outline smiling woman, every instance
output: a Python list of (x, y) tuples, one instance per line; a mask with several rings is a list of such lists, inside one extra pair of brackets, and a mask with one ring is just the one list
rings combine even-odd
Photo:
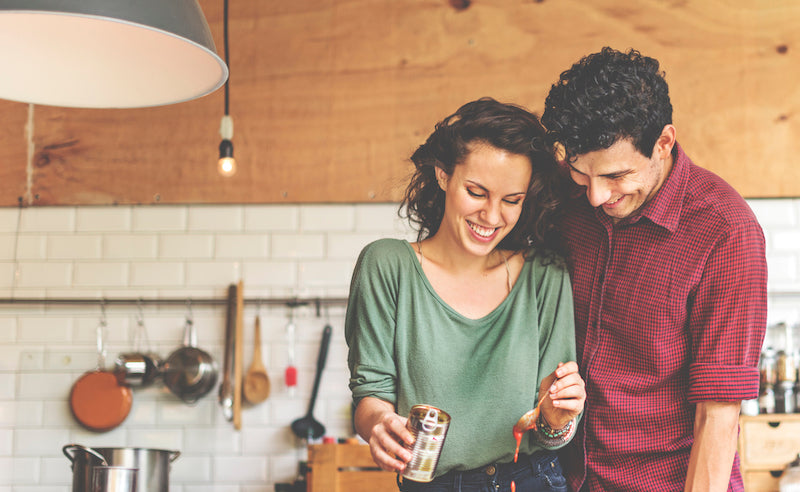
[[(554, 449), (566, 444), (573, 436), (574, 420), (582, 413), (585, 391), (576, 367), (570, 281), (560, 255), (560, 237), (555, 225), (560, 212), (561, 183), (555, 160), (540, 144), (545, 132), (534, 115), (522, 108), (486, 98), (468, 103), (442, 121), (411, 157), (416, 169), (407, 188), (402, 208), (418, 231), (417, 243), (384, 238), (365, 247), (360, 256), (352, 280), (345, 325), (357, 432), (369, 443), (373, 459), (382, 469), (403, 472), (402, 491), (447, 491), (457, 482), (465, 492), (487, 488), (508, 491), (514, 482), (523, 490), (539, 490), (545, 481), (557, 487), (548, 490), (567, 490)], [(437, 468), (424, 483), (414, 471), (420, 462), (412, 454), (413, 435), (406, 426), (413, 405), (430, 405), (452, 416)], [(514, 423), (537, 404), (551, 434), (530, 431), (521, 441), (519, 461), (515, 460)], [(548, 476), (534, 475), (534, 469), (548, 469)]]

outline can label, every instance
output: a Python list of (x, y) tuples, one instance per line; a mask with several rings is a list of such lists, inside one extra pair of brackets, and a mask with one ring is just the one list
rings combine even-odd
[(407, 427), (416, 438), (412, 446), (405, 446), (412, 452), (412, 458), (401, 475), (405, 478), (419, 482), (428, 482), (432, 481), (444, 443), (451, 417), (445, 412), (435, 407), (428, 405), (415, 405), (410, 410)]

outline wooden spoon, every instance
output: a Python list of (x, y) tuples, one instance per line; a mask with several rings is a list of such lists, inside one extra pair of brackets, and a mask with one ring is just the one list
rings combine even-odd
[(243, 393), (246, 400), (252, 404), (260, 403), (268, 397), (270, 392), (270, 382), (264, 365), (262, 359), (261, 346), (260, 319), (257, 315), (255, 322), (254, 349), (253, 360), (246, 374), (243, 389)]

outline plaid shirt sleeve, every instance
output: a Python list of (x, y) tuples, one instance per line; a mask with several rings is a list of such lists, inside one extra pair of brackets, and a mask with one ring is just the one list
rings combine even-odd
[(766, 312), (766, 267), (764, 238), (763, 233), (755, 220), (743, 220), (719, 240), (710, 253), (702, 279), (697, 289), (689, 322), (693, 359), (690, 364), (688, 400), (693, 403), (706, 400), (733, 401), (755, 398), (758, 394), (758, 371), (756, 367), (763, 341)]

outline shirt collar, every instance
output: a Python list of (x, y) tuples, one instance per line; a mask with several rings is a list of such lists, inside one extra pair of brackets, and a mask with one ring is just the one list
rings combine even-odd
[[(635, 215), (620, 222), (620, 226), (636, 224), (641, 218), (646, 218), (655, 224), (673, 232), (677, 229), (683, 202), (682, 198), (686, 189), (690, 162), (680, 145), (676, 142), (673, 151), (673, 165), (668, 176), (653, 198)], [(598, 210), (598, 215), (603, 214), (602, 210)]]
[(680, 145), (676, 142), (673, 151), (674, 162), (669, 175), (652, 200), (643, 209), (641, 215), (647, 217), (653, 222), (673, 232), (677, 229), (682, 208), (683, 200), (687, 185), (690, 165), (690, 161)]

